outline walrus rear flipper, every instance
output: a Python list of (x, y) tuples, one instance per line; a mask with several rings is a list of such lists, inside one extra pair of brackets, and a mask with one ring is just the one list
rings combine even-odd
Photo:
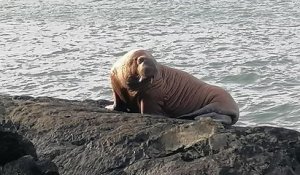
[(223, 111), (222, 111), (215, 107), (214, 103), (212, 103), (202, 108), (187, 114), (182, 115), (176, 118), (181, 119), (200, 120), (200, 119), (209, 117), (213, 119), (215, 121), (220, 122), (226, 125), (231, 125), (235, 123), (236, 121), (235, 122), (236, 114)]
[(214, 112), (210, 113), (204, 114), (201, 115), (193, 116), (186, 115), (178, 117), (180, 119), (185, 119), (200, 120), (206, 118), (213, 118), (211, 119), (217, 122), (219, 122), (226, 125), (231, 125), (233, 124), (232, 119), (230, 116), (216, 113)]
[(213, 119), (211, 120), (217, 121), (215, 122), (219, 122), (226, 125), (230, 125), (232, 124), (232, 120), (230, 116), (226, 115), (224, 115), (213, 112), (214, 113), (211, 113), (200, 115), (196, 117), (195, 116), (195, 120), (201, 120), (201, 119), (209, 117)]

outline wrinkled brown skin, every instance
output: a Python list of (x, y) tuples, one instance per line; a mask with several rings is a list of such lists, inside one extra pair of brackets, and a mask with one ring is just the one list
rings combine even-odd
[[(228, 92), (221, 88), (216, 86), (210, 85), (183, 71), (172, 68), (159, 64), (156, 61), (150, 53), (144, 50), (132, 50), (126, 54), (114, 64), (111, 73), (111, 82), (114, 98), (114, 104), (113, 109), (119, 111), (132, 112), (136, 112), (161, 115), (174, 118), (189, 119), (200, 119), (204, 117), (210, 117), (215, 120), (230, 125), (236, 123), (239, 117), (239, 110), (237, 104)], [(151, 78), (153, 78), (153, 82), (151, 84)]]

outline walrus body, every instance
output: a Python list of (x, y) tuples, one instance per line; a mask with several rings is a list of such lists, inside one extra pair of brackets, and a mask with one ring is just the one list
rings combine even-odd
[(234, 124), (238, 120), (239, 114), (238, 106), (228, 92), (221, 88), (216, 86), (210, 85), (183, 71), (168, 67), (157, 63), (151, 54), (144, 50), (133, 50), (124, 55), (123, 57), (114, 64), (111, 74), (111, 80), (114, 96), (114, 104), (113, 109), (120, 111), (135, 112), (162, 115), (174, 118), (190, 119), (206, 117), (210, 117), (225, 124)]

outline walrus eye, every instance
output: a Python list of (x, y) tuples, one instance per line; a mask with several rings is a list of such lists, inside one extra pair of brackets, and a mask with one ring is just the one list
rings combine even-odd
[(143, 63), (145, 58), (143, 57), (139, 57), (137, 61), (138, 64), (142, 64)]

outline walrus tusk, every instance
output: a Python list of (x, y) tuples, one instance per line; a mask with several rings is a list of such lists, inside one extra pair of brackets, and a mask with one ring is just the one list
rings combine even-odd
[[(138, 81), (140, 83), (144, 81), (144, 80), (148, 78), (141, 76)], [(151, 77), (150, 80), (151, 85), (152, 84), (154, 80), (154, 77)]]
[(142, 76), (139, 78), (139, 83), (141, 83), (145, 78)]

